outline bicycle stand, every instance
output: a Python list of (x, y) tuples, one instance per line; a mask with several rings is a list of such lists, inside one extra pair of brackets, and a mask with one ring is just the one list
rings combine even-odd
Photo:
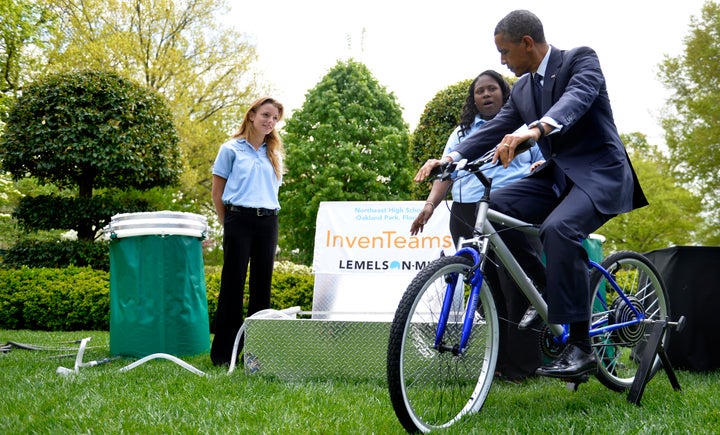
[(635, 405), (640, 406), (640, 402), (646, 386), (650, 379), (653, 364), (656, 355), (660, 357), (661, 363), (675, 391), (680, 391), (681, 387), (676, 376), (661, 340), (665, 332), (668, 327), (674, 327), (677, 331), (681, 331), (684, 325), (685, 319), (682, 315), (677, 322), (671, 322), (667, 319), (652, 322), (652, 330), (646, 346), (641, 355), (639, 368), (636, 373), (628, 395), (627, 400)]

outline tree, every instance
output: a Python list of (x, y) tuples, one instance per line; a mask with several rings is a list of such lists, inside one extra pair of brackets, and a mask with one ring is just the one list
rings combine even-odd
[(701, 199), (682, 186), (673, 175), (671, 162), (659, 152), (657, 148), (648, 144), (645, 135), (638, 133), (623, 135), (623, 140), (627, 145), (632, 162), (650, 205), (615, 217), (596, 231), (607, 238), (603, 248), (606, 254), (626, 249), (642, 252), (679, 245), (691, 244), (697, 239), (697, 232), (701, 225)]
[(10, 247), (14, 238), (15, 234), (13, 230), (14, 225), (11, 219), (11, 213), (14, 206), (21, 194), (15, 186), (9, 174), (4, 173), (0, 173), (0, 253)]
[(408, 129), (394, 95), (386, 91), (371, 74), (365, 65), (351, 60), (337, 63), (317, 85), (307, 93), (305, 103), (286, 123), (283, 134), (287, 155), (287, 172), (280, 190), (281, 215), (281, 242), (284, 252), (299, 251), (298, 258), (302, 263), (310, 264), (313, 254), (316, 215), (321, 201), (362, 201), (406, 199), (411, 177), (408, 164)]
[[(94, 189), (102, 187), (149, 189), (153, 187), (172, 185), (177, 182), (180, 168), (176, 134), (170, 113), (161, 97), (154, 92), (111, 73), (91, 72), (51, 75), (27, 87), (10, 112), (5, 133), (0, 140), (0, 159), (3, 169), (11, 173), (15, 180), (30, 175), (36, 177), (41, 183), (50, 182), (61, 188), (77, 188), (78, 199), (86, 200), (92, 197)], [(97, 229), (91, 222), (84, 222), (76, 228), (80, 240), (92, 240)]]
[[(431, 101), (427, 103), (416, 128), (410, 140), (410, 153), (411, 167), (417, 170), (430, 158), (440, 158), (449, 136), (459, 123), (463, 106), (467, 97), (469, 87), (474, 79), (468, 79), (456, 83), (438, 92)], [(423, 183), (413, 183), (411, 192), (413, 199), (424, 200), (427, 196), (429, 189), (429, 184)]]
[[(2, 134), (10, 109), (26, 84), (41, 76), (45, 69), (47, 57), (45, 53), (49, 46), (50, 34), (54, 26), (53, 17), (45, 3), (32, 0), (5, 0), (0, 3), (0, 135)], [(0, 250), (4, 251), (13, 246), (21, 236), (16, 220), (12, 218), (12, 214), (22, 197), (29, 194), (47, 193), (48, 189), (38, 185), (32, 178), (14, 181), (9, 173), (1, 173), (0, 178)]]
[(720, 244), (720, 174), (717, 169), (720, 165), (720, 127), (717, 122), (720, 117), (720, 72), (717, 67), (720, 62), (720, 4), (710, 1), (703, 6), (700, 18), (693, 17), (685, 41), (684, 53), (676, 57), (667, 57), (660, 67), (660, 78), (668, 89), (673, 90), (673, 96), (667, 100), (667, 110), (662, 119), (665, 136), (678, 177), (686, 182), (692, 189), (702, 193), (707, 218), (709, 222), (707, 239)]
[(35, 2), (23, 0), (6, 0), (0, 3), (0, 133), (11, 103), (25, 84), (42, 71), (45, 58), (40, 54), (40, 49), (46, 46), (47, 32), (53, 25), (46, 7)]
[(235, 128), (245, 109), (261, 89), (251, 68), (257, 53), (244, 35), (220, 25), (220, 19), (227, 10), (227, 2), (222, 0), (49, 0), (59, 18), (58, 37), (48, 61), (57, 72), (84, 69), (113, 71), (159, 92), (168, 101), (180, 139), (184, 168), (181, 178), (183, 194), (192, 199), (210, 203), (211, 166), (219, 146)]

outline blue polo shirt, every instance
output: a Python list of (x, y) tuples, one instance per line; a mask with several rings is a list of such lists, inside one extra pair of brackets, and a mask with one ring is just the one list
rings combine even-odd
[[(544, 160), (539, 148), (536, 144), (529, 150), (515, 157), (506, 170), (501, 164), (496, 166), (489, 163), (482, 168), (485, 175), (493, 179), (492, 191), (496, 190), (530, 174), (530, 167), (534, 162)], [(469, 203), (480, 201), (485, 188), (477, 178), (466, 171), (458, 171), (452, 187), (452, 196), (454, 202)], [(453, 151), (455, 147), (474, 132), (478, 130), (485, 121), (477, 114), (474, 122), (464, 136), (460, 138), (460, 126), (456, 127), (449, 137), (442, 157)]]
[(279, 209), (278, 192), (282, 180), (277, 178), (272, 165), (267, 155), (267, 147), (265, 143), (257, 150), (243, 138), (239, 139), (232, 139), (221, 145), (212, 169), (212, 174), (219, 176), (227, 180), (222, 199), (224, 204), (255, 208)]

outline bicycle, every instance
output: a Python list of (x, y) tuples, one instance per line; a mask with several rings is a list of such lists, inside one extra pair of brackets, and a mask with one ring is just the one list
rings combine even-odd
[[(463, 241), (455, 255), (441, 257), (431, 262), (414, 278), (401, 298), (390, 329), (387, 359), (387, 379), (392, 405), (401, 424), (409, 432), (425, 432), (450, 426), (468, 413), (479, 411), (489, 393), (495, 372), (499, 342), (499, 321), (492, 293), (484, 277), (486, 269), (494, 264), (487, 258), (491, 250), (545, 322), (547, 318), (547, 306), (540, 293), (504, 243), (493, 223), (538, 237), (539, 227), (489, 209), (491, 181), (479, 169), (493, 158), (494, 149), (472, 163), (460, 162), (442, 165), (435, 178), (449, 180), (453, 172), (462, 168), (479, 178), (486, 190), (479, 206), (473, 239)], [(663, 280), (652, 263), (638, 252), (620, 251), (609, 256), (600, 263), (589, 261), (591, 301), (591, 318), (590, 335), (598, 369), (595, 375), (599, 381), (610, 389), (621, 392), (631, 387), (638, 371), (641, 355), (650, 333), (650, 324), (670, 318), (669, 300)], [(544, 327), (540, 334), (540, 347), (545, 355), (554, 359), (563, 351), (569, 336), (568, 325), (550, 325)], [(588, 380), (588, 375), (564, 380), (575, 388)], [(650, 376), (660, 367), (660, 358), (655, 354)], [(663, 346), (667, 346), (668, 332), (663, 330), (660, 340)]]

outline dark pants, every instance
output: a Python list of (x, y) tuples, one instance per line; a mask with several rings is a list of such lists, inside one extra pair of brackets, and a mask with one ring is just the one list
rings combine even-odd
[(477, 215), (477, 203), (469, 203), (453, 202), (451, 208), (451, 213), (449, 223), (449, 227), (451, 235), (456, 246), (458, 245), (460, 238), (468, 239), (472, 237), (472, 233)]
[[(494, 297), (500, 321), (500, 346), (496, 370), (501, 373), (503, 377), (510, 379), (520, 379), (533, 375), (535, 371), (542, 363), (542, 355), (539, 345), (539, 332), (532, 330), (518, 330), (517, 325), (530, 304), (501, 264), (493, 259), (486, 269), (486, 278)], [(457, 246), (460, 237), (467, 239), (472, 237), (472, 231), (477, 215), (477, 204), (453, 202), (451, 209), (450, 232)], [(540, 250), (539, 241), (536, 240), (535, 249)], [(497, 263), (497, 267), (492, 266)]]
[(546, 288), (545, 297), (548, 304), (548, 322), (553, 323), (569, 323), (589, 321), (589, 292), (588, 255), (581, 241), (612, 217), (597, 211), (588, 195), (568, 179), (560, 180), (561, 188), (551, 167), (534, 176), (522, 179), (494, 192), (491, 197), (491, 207), (500, 212), (534, 224), (539, 224), (542, 249), (546, 257), (546, 268), (543, 267), (536, 248), (529, 243), (527, 237), (519, 231), (510, 230), (500, 233), (503, 239), (528, 274), (536, 283)]
[[(248, 316), (270, 307), (271, 283), (278, 237), (278, 216), (263, 216), (227, 211), (224, 224), (224, 236), (223, 240), (224, 260), (218, 304), (213, 324), (215, 334), (211, 349), (211, 361), (217, 365), (230, 363), (235, 338), (243, 322), (243, 306), (244, 290), (249, 262), (249, 294), (247, 312)], [(241, 341), (239, 349), (243, 348)]]

